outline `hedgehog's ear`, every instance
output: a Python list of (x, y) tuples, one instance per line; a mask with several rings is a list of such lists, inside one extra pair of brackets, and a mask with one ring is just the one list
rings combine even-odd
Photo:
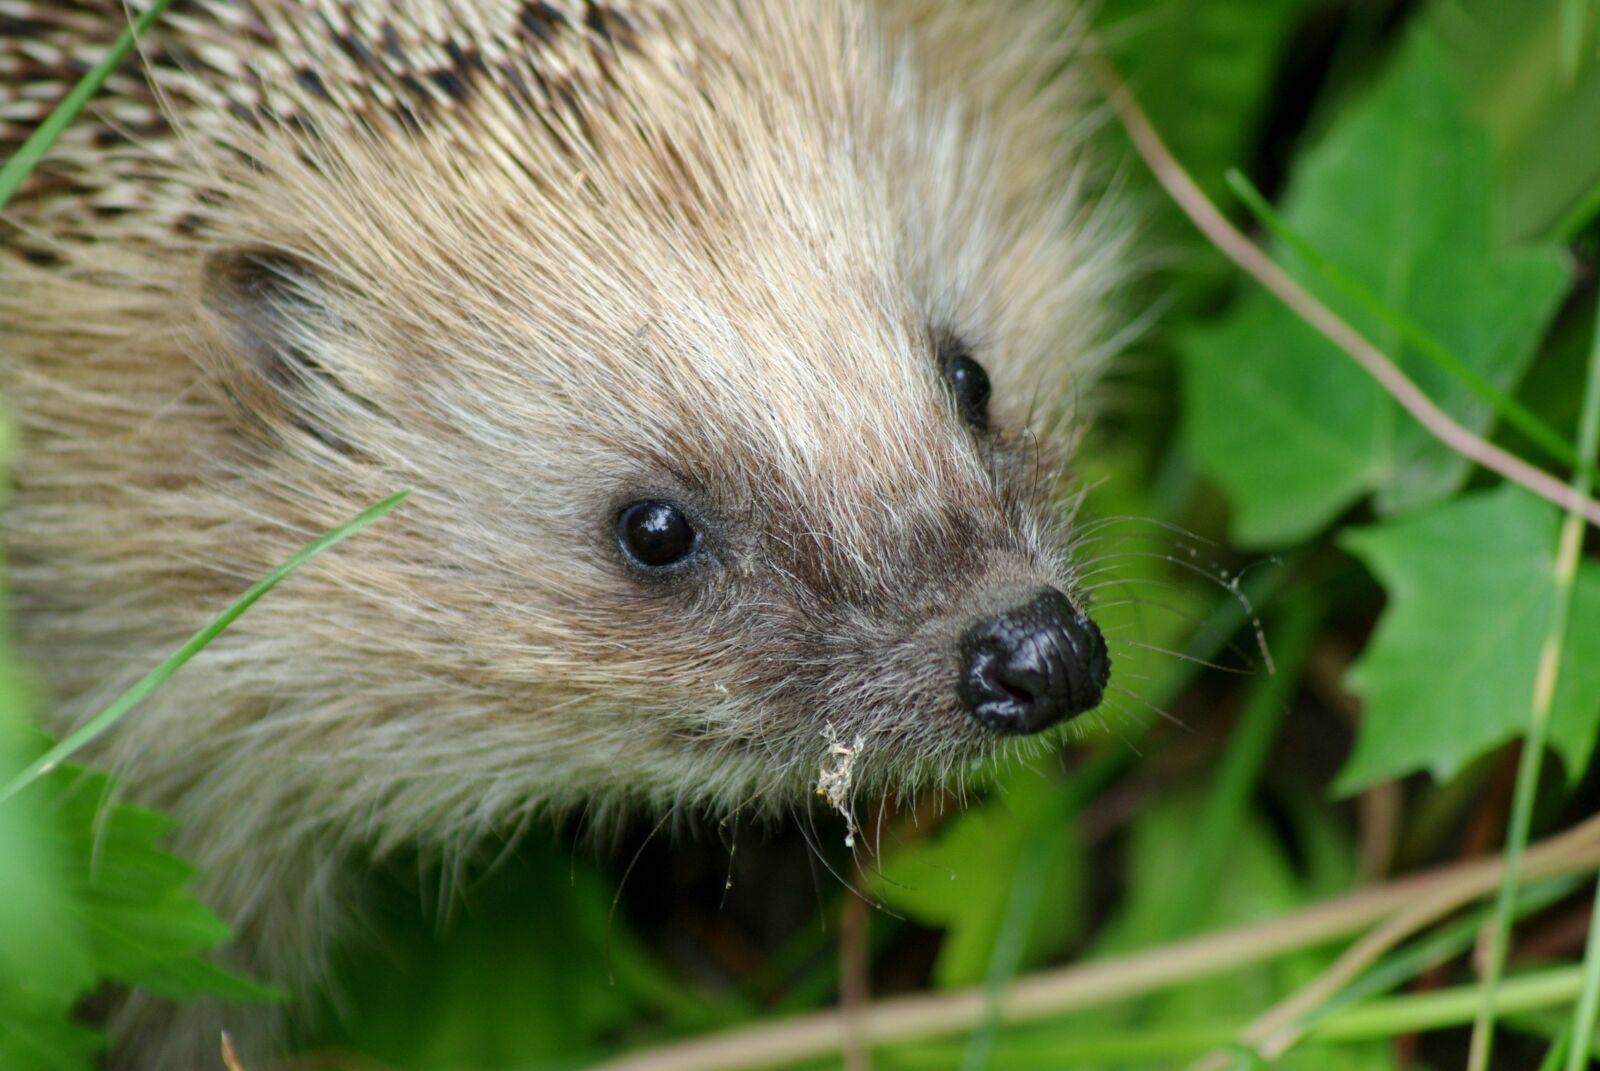
[(213, 252), (202, 261), (201, 303), (218, 335), (219, 345), (210, 347), (222, 387), (251, 416), (261, 418), (280, 417), (328, 442), (324, 430), (344, 394), (334, 374), (318, 356), (339, 333), (326, 288), (314, 268), (297, 258), (271, 249), (243, 248)]
[(327, 303), (314, 270), (295, 257), (265, 249), (235, 249), (210, 253), (202, 264), (201, 303), (216, 319), (230, 348), (250, 366), (251, 372), (280, 387), (290, 386), (317, 362), (309, 354), (316, 331), (329, 320)]

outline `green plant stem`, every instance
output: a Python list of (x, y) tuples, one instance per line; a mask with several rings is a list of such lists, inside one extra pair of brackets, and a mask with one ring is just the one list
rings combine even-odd
[[(1097, 1066), (1121, 1063), (1177, 1060), (1225, 1044), (1244, 1027), (1238, 1022), (1230, 1024), (1181, 1025), (1084, 1036), (1056, 1028), (1043, 1037), (1019, 1036), (1000, 1050), (1007, 1068)], [(1343, 1010), (1311, 1027), (1306, 1040), (1311, 1043), (1352, 1043), (1388, 1039), (1410, 1033), (1461, 1025), (1471, 1020), (1481, 999), (1480, 987), (1466, 986), (1376, 1000)], [(1581, 986), (1581, 968), (1574, 966), (1550, 969), (1507, 981), (1502, 988), (1502, 1004), (1508, 1012), (1524, 1012), (1559, 1006), (1572, 1000)], [(931, 1045), (910, 1049), (907, 1065), (950, 1066), (950, 1045)]]
[(1568, 1060), (1567, 1071), (1583, 1071), (1588, 1063), (1587, 1055), (1593, 1051), (1597, 1019), (1600, 1015), (1600, 890), (1596, 891), (1593, 901), (1584, 964), (1584, 987), (1574, 1011)]
[[(1462, 1024), (1472, 1020), (1483, 1003), (1485, 986), (1461, 987), (1379, 1001), (1354, 1008), (1330, 1019), (1311, 1031), (1311, 1037), (1320, 1040), (1352, 1040), (1394, 1036)], [(1582, 984), (1582, 967), (1574, 966), (1553, 969), (1502, 982), (1498, 988), (1498, 1005), (1507, 1012), (1519, 1012), (1572, 1001), (1578, 994)]]
[(66, 737), (0, 788), (0, 804), (51, 770), (112, 725), (169, 678), (191, 658), (210, 643), (251, 606), (292, 571), (316, 555), (341, 542), (394, 509), (411, 493), (405, 489), (369, 507), (353, 518), (308, 544), (256, 583), (194, 635), (179, 649), (124, 692), (92, 719)]
[(1555, 429), (1522, 404), (1500, 390), (1430, 334), (1332, 262), (1290, 226), (1240, 170), (1230, 168), (1226, 177), (1232, 191), (1270, 232), (1302, 258), (1323, 281), (1386, 325), (1423, 356), (1456, 379), (1547, 455), (1570, 468), (1586, 473), (1591, 479), (1600, 476), (1600, 470), (1583, 452), (1574, 450)]
[[(1568, 1071), (1581, 1071), (1593, 1046), (1597, 1019), (1600, 1015), (1600, 889), (1596, 889), (1584, 960), (1585, 976), (1584, 989), (1574, 1013), (1571, 1042), (1567, 1066)], [(1589, 362), (1579, 437), (1581, 448), (1593, 457), (1600, 448), (1600, 300), (1597, 300), (1594, 331)], [(1563, 550), (1568, 529), (1574, 525), (1570, 515), (1563, 529)]]
[(1563, 1030), (1553, 1039), (1541, 1061), (1538, 1071), (1559, 1071), (1565, 1062), (1572, 1038), (1572, 1033), (1570, 1027)]
[(60, 135), (73, 121), (110, 75), (131, 53), (139, 37), (148, 32), (172, 0), (156, 0), (114, 43), (101, 61), (88, 71), (0, 169), (0, 209), (5, 205)]
[[(1320, 1022), (1347, 1008), (1395, 989), (1428, 970), (1445, 963), (1472, 947), (1490, 910), (1473, 911), (1465, 917), (1424, 935), (1409, 945), (1393, 953), (1304, 1020), (1307, 1026)], [(1525, 888), (1518, 897), (1516, 917), (1520, 920), (1548, 907), (1582, 884), (1574, 878), (1558, 878)]]
[[(1555, 597), (1550, 624), (1544, 640), (1534, 686), (1529, 724), (1519, 761), (1505, 855), (1506, 859), (1484, 970), (1483, 1002), (1474, 1024), (1467, 1071), (1486, 1071), (1492, 1051), (1497, 987), (1507, 953), (1521, 857), (1527, 846), (1540, 770), (1544, 756), (1550, 714), (1559, 679), (1572, 595), (1586, 528), (1585, 519), (1569, 512), (1562, 524), (1554, 561)], [(1597, 325), (1585, 387), (1579, 431), (1580, 455), (1591, 459), (1600, 448), (1600, 312), (1597, 312)], [(1576, 494), (1587, 498), (1595, 483), (1587, 470), (1579, 470), (1571, 481)], [(1586, 1037), (1578, 1037), (1576, 1049), (1584, 1052)]]

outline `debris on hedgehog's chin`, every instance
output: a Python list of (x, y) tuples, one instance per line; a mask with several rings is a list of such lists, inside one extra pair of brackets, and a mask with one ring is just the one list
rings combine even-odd
[(854, 849), (857, 827), (850, 806), (856, 762), (864, 746), (864, 738), (859, 732), (848, 746), (841, 740), (835, 726), (831, 722), (824, 725), (822, 735), (829, 748), (820, 769), (815, 793), (823, 798), (844, 818), (846, 824), (845, 847)]

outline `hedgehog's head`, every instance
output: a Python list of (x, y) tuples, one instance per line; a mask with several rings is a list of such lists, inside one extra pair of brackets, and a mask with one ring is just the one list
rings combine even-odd
[(293, 150), (237, 178), (241, 223), (214, 245), (201, 281), (210, 352), (229, 395), (258, 429), (257, 482), (296, 502), (321, 493), (349, 502), (404, 481), (418, 488), (408, 507), (345, 551), (337, 585), (296, 609), (327, 617), (310, 654), (351, 694), (373, 739), (406, 737), (409, 780), (463, 773), (507, 803), (588, 795), (723, 803), (797, 797), (826, 770), (866, 785), (915, 785), (1097, 706), (1111, 663), (1066, 559), (1060, 487), (1078, 388), (1092, 373), (1108, 242), (1079, 216), (1052, 109), (1069, 107), (1044, 75), (978, 101), (933, 85), (879, 27), (775, 7), (682, 50), (669, 27), (643, 28), (569, 113), (541, 120), (526, 114), (487, 71), (460, 86), (448, 116), (344, 140), (295, 138)]

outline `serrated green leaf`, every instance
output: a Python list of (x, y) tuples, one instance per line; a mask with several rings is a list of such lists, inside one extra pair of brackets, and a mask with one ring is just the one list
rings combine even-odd
[(58, 993), (29, 993), (6, 983), (8, 979), (0, 978), (0, 1066), (10, 1071), (91, 1071), (96, 1065), (96, 1056), (105, 1044), (103, 1034), (71, 1020), (72, 996), (63, 1004)]
[[(1475, 494), (1417, 516), (1347, 533), (1343, 543), (1373, 570), (1389, 594), (1389, 604), (1368, 647), (1350, 674), (1349, 684), (1368, 704), (1355, 750), (1336, 784), (1344, 792), (1420, 769), (1446, 779), (1483, 751), (1519, 736), (1528, 721), (1537, 664), (1556, 595), (1554, 559), (1560, 511), (1517, 487)], [(1562, 759), (1570, 779), (1586, 768), (1600, 723), (1600, 565), (1586, 561), (1579, 566), (1563, 654), (1562, 673), (1551, 712), (1550, 745)]]
[[(85, 1068), (104, 1038), (73, 1023), (72, 1008), (101, 981), (111, 980), (177, 999), (206, 995), (237, 1001), (271, 1001), (278, 994), (209, 962), (204, 953), (228, 939), (228, 928), (185, 889), (195, 869), (160, 846), (172, 822), (154, 811), (115, 802), (108, 775), (69, 765), (55, 770), (0, 806), (0, 886), (8, 890), (0, 909), (0, 1068)], [(34, 760), (49, 744), (40, 733), (18, 723), (13, 708), (5, 737), (7, 761), (0, 762), (0, 780)]]
[(63, 864), (57, 894), (70, 905), (93, 962), (93, 977), (110, 979), (179, 999), (208, 994), (233, 1000), (258, 1001), (276, 999), (275, 992), (214, 965), (203, 954), (228, 940), (229, 929), (186, 889), (196, 870), (161, 845), (172, 824), (168, 818), (147, 808), (116, 802), (111, 779), (104, 773), (70, 765), (54, 770), (15, 799), (37, 801), (49, 817), (49, 836)]
[[(1488, 136), (1466, 117), (1464, 101), (1431, 37), (1418, 33), (1382, 81), (1343, 116), (1323, 143), (1303, 157), (1284, 207), (1285, 220), (1323, 255), (1422, 328), (1503, 392), (1515, 386), (1566, 284), (1567, 271), (1558, 248), (1545, 246), (1496, 251)], [(1399, 513), (1448, 496), (1466, 479), (1469, 465), (1416, 424), (1346, 357), (1266, 294), (1254, 291), (1220, 324), (1191, 333), (1185, 344), (1185, 437), (1202, 470), (1229, 492), (1237, 539), (1251, 545), (1281, 545), (1305, 539), (1369, 492), (1381, 513)], [(1470, 429), (1486, 430), (1493, 412), (1464, 386), (1409, 349), (1373, 315), (1319, 282), (1311, 270), (1289, 254), (1284, 266), (1400, 364), (1433, 399)]]
[[(74, 1005), (96, 983), (96, 969), (82, 921), (63, 892), (69, 862), (54, 831), (48, 802), (35, 795), (21, 797), (0, 808), (0, 1068), (18, 1071), (90, 1071), (104, 1037), (72, 1020)], [(9, 649), (6, 592), (0, 577), (0, 784), (22, 769), (39, 750), (38, 736), (29, 719), (36, 705), (30, 682)], [(0, 413), (0, 463), (10, 448), (11, 437), (9, 421)], [(4, 496), (4, 467), (0, 464), (0, 504)]]
[[(48, 811), (30, 797), (0, 808), (0, 942), (0, 1067), (22, 1071), (88, 1071), (104, 1039), (72, 1022), (72, 1010), (79, 998), (95, 984), (96, 970), (82, 922), (62, 892), (66, 867), (57, 839), (51, 835)], [(32, 754), (20, 745), (17, 721), (22, 703), (0, 707), (0, 779), (21, 768)], [(16, 700), (17, 692), (0, 680), (4, 698)]]

